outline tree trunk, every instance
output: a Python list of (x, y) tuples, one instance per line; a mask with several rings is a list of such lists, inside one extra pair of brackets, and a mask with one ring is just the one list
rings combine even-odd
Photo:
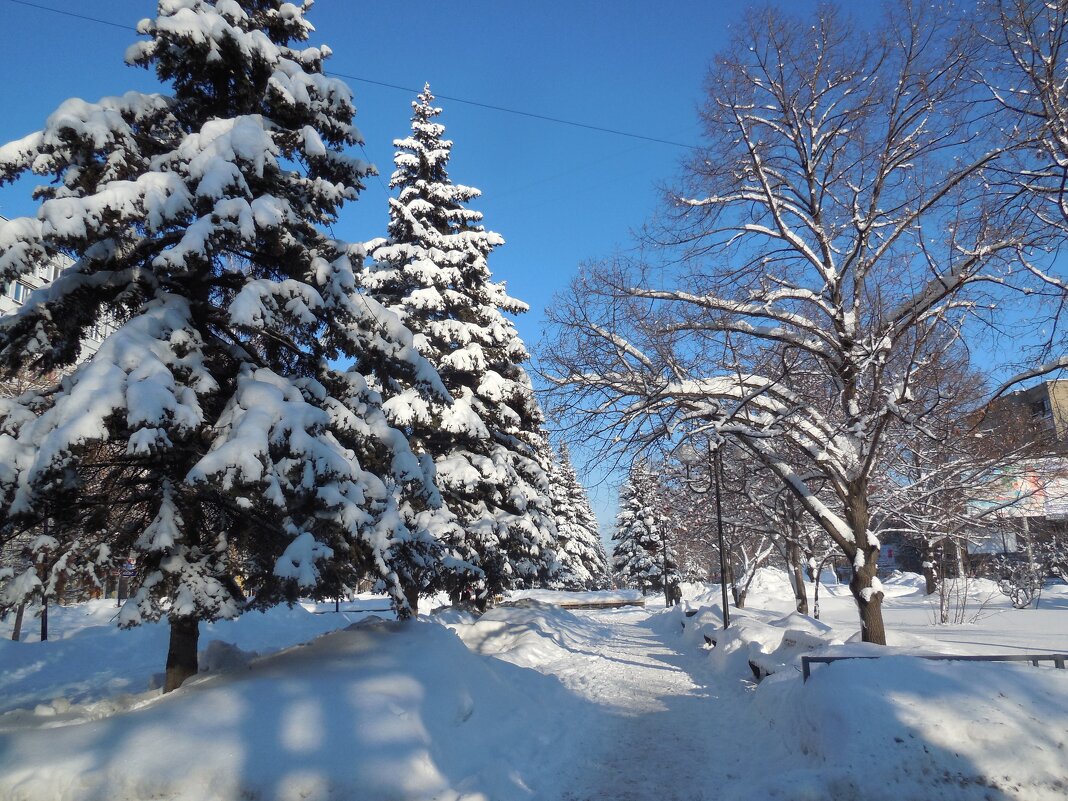
[(936, 555), (934, 546), (930, 542), (925, 540), (922, 565), (925, 584), (925, 591), (927, 595), (931, 595), (938, 591), (935, 559)]
[[(817, 578), (814, 584), (813, 601), (812, 614), (815, 620), (820, 620), (820, 611), (819, 600), (820, 582), (818, 578)], [(819, 576), (822, 571), (822, 563), (816, 568), (817, 576)]]
[(175, 618), (170, 620), (170, 637), (166, 668), (165, 682), (163, 692), (167, 693), (179, 687), (187, 679), (197, 674), (198, 670), (197, 654), (199, 637), (199, 621), (194, 618)]
[(48, 640), (48, 599), (44, 598), (42, 604), (40, 631), (40, 639), (42, 643)]
[[(967, 574), (967, 568), (964, 559), (964, 548), (962, 543), (958, 541), (953, 542), (957, 572), (957, 579), (960, 580), (965, 578)], [(1028, 535), (1028, 548), (1029, 558), (1031, 558), (1030, 539)], [(1025, 529), (1026, 531), (1027, 525), (1027, 518), (1023, 517)]]
[(860, 613), (862, 628), (862, 641), (886, 646), (886, 639), (881, 606), (883, 594), (879, 592), (872, 594), (868, 602), (858, 597), (857, 601)]
[(744, 592), (739, 602), (739, 591), (735, 581), (735, 573), (732, 560), (728, 557), (726, 561), (727, 576), (725, 578), (729, 585), (735, 608), (744, 608)]
[(12, 640), (17, 642), (20, 639), (26, 603), (22, 603), (17, 606), (12, 636)]
[(861, 623), (863, 641), (882, 645), (886, 645), (885, 632), (881, 607), (883, 592), (873, 590), (873, 581), (876, 577), (878, 548), (864, 548), (865, 563), (858, 568), (854, 565), (850, 588), (857, 605)]
[(792, 581), (795, 597), (795, 603), (796, 611), (805, 615), (809, 615), (809, 609), (804, 572), (801, 563), (801, 550), (799, 544), (795, 541), (788, 545), (788, 554)]
[(886, 639), (881, 607), (883, 592), (875, 589), (874, 584), (877, 578), (879, 549), (869, 538), (869, 515), (866, 484), (863, 480), (850, 483), (848, 501), (845, 507), (846, 516), (852, 530), (858, 553), (853, 554), (853, 567), (850, 588), (858, 608), (862, 630), (862, 641), (882, 645), (886, 645)]
[(404, 585), (404, 593), (410, 609), (411, 617), (414, 618), (418, 616), (420, 589), (417, 583), (414, 582)]

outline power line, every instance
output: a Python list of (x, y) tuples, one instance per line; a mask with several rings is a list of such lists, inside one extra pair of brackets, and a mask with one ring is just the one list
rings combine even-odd
[[(619, 130), (506, 107), (435, 92), (435, 97), (438, 98), (500, 112), (513, 114), (555, 123), (657, 143), (689, 149), (697, 149), (694, 145)], [(417, 94), (423, 90), (364, 78), (339, 72), (333, 72), (334, 75), (352, 80)]]
[(75, 13), (38, 4), (24, 0), (7, 0), (12, 3), (67, 16), (76, 18), (130, 31), (137, 32), (135, 27), (90, 16)]
[[(694, 145), (576, 121), (564, 118), (541, 114), (460, 97), (441, 94), (436, 94), (438, 98), (502, 113), (506, 113), (557, 124), (650, 142), (693, 150), (698, 149)], [(87, 15), (80, 14), (24, 0), (8, 0), (8, 2), (78, 19), (97, 23), (137, 33), (135, 27)], [(421, 89), (357, 76), (340, 72), (330, 71), (335, 76), (359, 82), (397, 90), (412, 94), (418, 94)]]

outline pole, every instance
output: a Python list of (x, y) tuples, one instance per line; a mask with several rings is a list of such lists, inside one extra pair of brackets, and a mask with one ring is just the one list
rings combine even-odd
[(716, 508), (719, 554), (721, 574), (721, 599), (723, 614), (723, 626), (726, 630), (729, 626), (729, 612), (726, 579), (726, 568), (721, 495), (721, 450), (717, 447), (714, 453), (714, 460), (713, 469), (715, 481), (716, 501)]
[(668, 585), (668, 566), (666, 533), (661, 536), (662, 556), (662, 585), (665, 596), (665, 606), (670, 608), (671, 604), (671, 594)]
[(20, 638), (25, 608), (26, 604), (23, 602), (17, 606), (12, 636), (12, 640), (17, 642)]

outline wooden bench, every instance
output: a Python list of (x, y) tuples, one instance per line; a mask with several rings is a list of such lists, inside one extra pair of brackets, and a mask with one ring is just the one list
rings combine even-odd
[(644, 598), (640, 599), (630, 600), (583, 601), (564, 601), (556, 603), (559, 607), (570, 609), (608, 609), (632, 606), (644, 607), (646, 603)]

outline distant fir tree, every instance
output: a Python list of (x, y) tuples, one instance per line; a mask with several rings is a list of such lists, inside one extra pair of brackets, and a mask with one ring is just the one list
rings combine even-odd
[(608, 588), (611, 570), (600, 536), (599, 529), (585, 490), (579, 481), (567, 447), (564, 443), (553, 460), (550, 477), (557, 530), (556, 552), (562, 568), (555, 585), (568, 590), (586, 590), (603, 589)]
[(640, 589), (644, 595), (649, 592), (665, 592), (669, 606), (676, 600), (680, 578), (675, 555), (668, 538), (668, 518), (663, 508), (663, 500), (658, 480), (643, 460), (633, 466), (621, 491), (614, 536), (613, 566), (617, 574), (627, 583)]
[(432, 105), (434, 98), (427, 86), (414, 102), (410, 136), (396, 141), (395, 170), (389, 184), (398, 194), (389, 200), (388, 238), (368, 243), (372, 262), (367, 280), (370, 294), (395, 313), (414, 334), (416, 348), (437, 370), (453, 401), (414, 403), (408, 380), (391, 379), (381, 387), (391, 422), (405, 429), (414, 448), (434, 461), (445, 505), (455, 514), (461, 530), (451, 543), (458, 557), (478, 563), (483, 575), (457, 574), (446, 588), (455, 599), (473, 593), (483, 605), (488, 598), (510, 588), (544, 585), (555, 572), (555, 532), (547, 478), (538, 453), (539, 428), (544, 420), (523, 365), (530, 357), (506, 314), (524, 312), (528, 306), (508, 296), (503, 285), (492, 280), (486, 258), (504, 239), (481, 226), (482, 214), (466, 205), (481, 194), (477, 189), (452, 183), (447, 170), (453, 142), (443, 138), (444, 126), (434, 120), (442, 111)]
[[(307, 593), (332, 594), (369, 572), (380, 579), (403, 617), (409, 611), (398, 570), (436, 558), (433, 537), (405, 527), (401, 505), (430, 509), (439, 501), (427, 474), (400, 431), (389, 426), (376, 392), (362, 373), (330, 366), (369, 359), (430, 396), (445, 391), (395, 316), (355, 291), (364, 251), (323, 235), (344, 201), (354, 199), (369, 168), (342, 152), (359, 141), (349, 87), (322, 72), (329, 48), (299, 46), (312, 30), (303, 6), (277, 0), (160, 0), (157, 17), (137, 26), (147, 38), (127, 50), (127, 63), (153, 69), (172, 95), (131, 93), (94, 102), (67, 100), (49, 117), (43, 130), (0, 148), (0, 180), (8, 182), (29, 171), (53, 178), (35, 193), (42, 202), (36, 217), (0, 223), (0, 282), (11, 281), (61, 252), (76, 259), (53, 284), (34, 293), (18, 312), (0, 320), (0, 364), (7, 375), (27, 366), (41, 374), (74, 365), (87, 330), (106, 319), (117, 325), (96, 354), (50, 388), (0, 403), (0, 536), (8, 537), (50, 518), (57, 543), (47, 543), (52, 561), (64, 550), (73, 559), (137, 558), (140, 587), (120, 612), (122, 626), (167, 617), (171, 632), (165, 691), (196, 672), (198, 621), (237, 616), (248, 604), (246, 593), (262, 606)], [(33, 584), (26, 574), (9, 577), (9, 586)]]

